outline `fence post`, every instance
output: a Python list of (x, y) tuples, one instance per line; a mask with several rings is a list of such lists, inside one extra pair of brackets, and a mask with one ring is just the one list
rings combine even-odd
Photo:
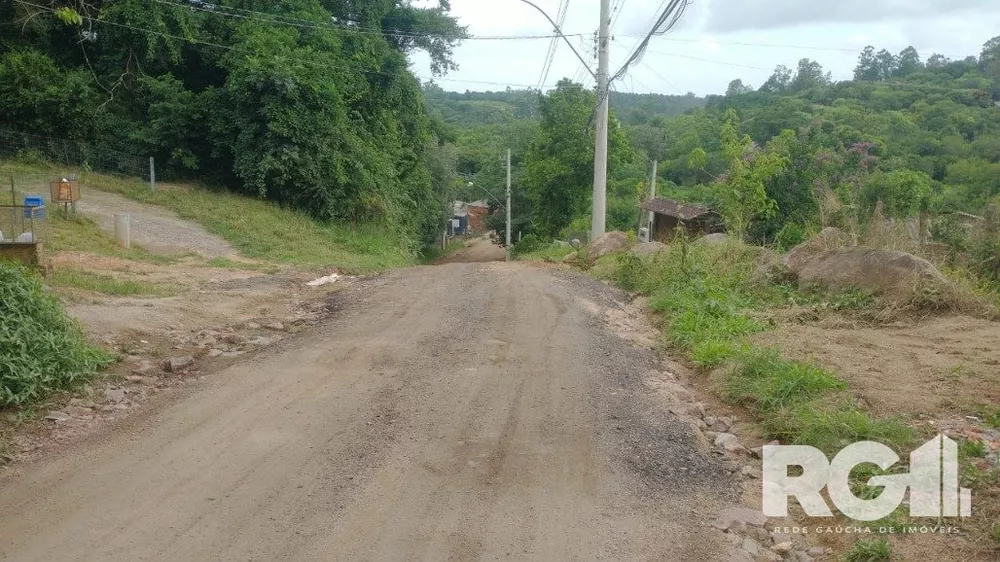
[(150, 184), (151, 191), (156, 191), (156, 187), (155, 164), (154, 157), (150, 156), (149, 159)]

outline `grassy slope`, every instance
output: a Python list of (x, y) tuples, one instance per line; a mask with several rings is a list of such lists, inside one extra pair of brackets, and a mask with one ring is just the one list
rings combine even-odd
[[(77, 170), (83, 189), (97, 189), (118, 193), (136, 200), (168, 207), (183, 218), (199, 223), (209, 231), (225, 239), (246, 256), (268, 262), (308, 267), (336, 267), (348, 273), (367, 273), (413, 264), (417, 257), (405, 238), (383, 226), (320, 223), (301, 213), (264, 201), (188, 185), (162, 185), (158, 191), (151, 193), (147, 183)], [(49, 246), (57, 250), (80, 250), (134, 259), (157, 260), (141, 250), (124, 255), (112, 248), (105, 248), (108, 239), (98, 240), (92, 235), (95, 229), (84, 220), (80, 222), (52, 220)], [(19, 194), (46, 192), (49, 179), (69, 171), (39, 163), (0, 162), (0, 178), (14, 177)], [(6, 201), (6, 195), (0, 195), (0, 200)]]

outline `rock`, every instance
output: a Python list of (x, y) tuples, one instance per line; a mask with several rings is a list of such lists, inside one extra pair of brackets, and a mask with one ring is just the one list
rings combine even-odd
[(226, 343), (234, 345), (238, 345), (244, 343), (247, 338), (239, 334), (233, 333), (228, 333), (223, 336), (222, 340)]
[(723, 531), (732, 530), (749, 525), (759, 527), (765, 526), (767, 522), (767, 517), (760, 511), (742, 507), (735, 507), (725, 509), (721, 512), (712, 526)]
[(811, 556), (816, 557), (820, 557), (825, 556), (826, 552), (825, 548), (821, 547), (813, 547), (806, 552)]
[(196, 344), (198, 348), (202, 349), (211, 347), (217, 344), (218, 342), (217, 338), (210, 335), (200, 339)]
[[(703, 419), (706, 424), (710, 427), (711, 427), (717, 423), (717, 419), (713, 416), (705, 416)], [(719, 431), (714, 429), (713, 429), (713, 431)]]
[(730, 562), (754, 562), (754, 558), (747, 552), (741, 548), (734, 548), (729, 554), (727, 561)]
[(946, 285), (947, 281), (937, 268), (926, 260), (905, 252), (856, 247), (824, 251), (798, 260), (790, 268), (796, 272), (800, 289), (820, 288), (830, 290), (856, 289), (883, 295), (895, 300), (904, 300), (912, 296), (917, 288), (924, 285), (941, 286)]
[(667, 249), (667, 245), (663, 243), (655, 241), (654, 241), (637, 244), (631, 251), (632, 254), (641, 257), (648, 257), (654, 255)]
[(761, 471), (755, 467), (747, 465), (749, 466), (743, 466), (741, 472), (743, 476), (756, 479), (761, 479), (762, 475)]
[(757, 557), (757, 561), (776, 562), (781, 562), (783, 559), (783, 557), (769, 550), (761, 550)]
[(210, 350), (209, 351), (207, 355), (212, 358), (218, 357), (224, 354), (226, 352), (225, 351), (215, 348), (214, 348)]
[(757, 542), (762, 545), (770, 543), (770, 533), (762, 527), (757, 527), (751, 526), (746, 528), (746, 534)]
[(68, 413), (60, 411), (50, 411), (45, 417), (46, 421), (47, 420), (53, 421), (58, 423), (67, 421), (71, 419), (71, 417)]
[(794, 559), (798, 562), (814, 562), (814, 558), (805, 552), (801, 551), (795, 551), (794, 554)]
[(715, 244), (721, 244), (726, 242), (729, 238), (726, 233), (713, 233), (701, 237), (697, 239), (692, 243), (697, 244), (704, 244), (708, 245)]
[(253, 330), (259, 329), (261, 326), (260, 324), (253, 322), (248, 322), (244, 325), (246, 329)]
[(193, 367), (195, 362), (194, 358), (190, 356), (179, 356), (170, 358), (168, 362), (168, 370), (172, 373), (181, 373)]
[(131, 363), (137, 363), (141, 361), (143, 357), (136, 355), (135, 355), (129, 354), (131, 355), (126, 355), (123, 360), (123, 361)]
[(89, 416), (93, 414), (92, 409), (79, 406), (68, 406), (65, 410), (66, 413), (73, 417)]
[(778, 543), (771, 547), (771, 550), (779, 554), (785, 554), (792, 551), (795, 545), (790, 541), (786, 541)]
[(69, 405), (76, 406), (84, 408), (94, 408), (96, 404), (92, 401), (74, 397), (69, 401)]
[(148, 376), (157, 373), (160, 369), (149, 360), (142, 360), (136, 368), (132, 370), (132, 375), (143, 376)]
[(612, 231), (605, 234), (592, 241), (588, 247), (587, 252), (588, 258), (592, 260), (613, 252), (624, 250), (629, 246), (630, 242), (628, 237), (625, 233), (617, 231)]
[(125, 377), (127, 381), (137, 384), (141, 384), (152, 385), (159, 381), (157, 378), (137, 375), (130, 375)]
[(272, 322), (274, 323), (267, 324), (265, 327), (270, 330), (277, 331), (284, 331), (285, 327), (283, 323), (279, 322)]
[(121, 389), (105, 389), (104, 394), (106, 401), (111, 403), (116, 404), (123, 402), (126, 398), (126, 394), (125, 390)]
[(792, 541), (791, 537), (788, 534), (780, 532), (774, 532), (771, 537), (773, 544), (777, 545), (784, 543), (791, 543)]
[(275, 340), (271, 338), (261, 337), (257, 337), (250, 339), (245, 342), (250, 345), (262, 346), (266, 346), (271, 345)]
[(745, 538), (743, 541), (742, 548), (752, 556), (755, 557), (758, 555), (761, 550), (761, 546), (757, 542), (750, 538)]
[(737, 436), (729, 433), (719, 433), (715, 436), (714, 445), (729, 452), (736, 453), (744, 450), (743, 446), (739, 443)]

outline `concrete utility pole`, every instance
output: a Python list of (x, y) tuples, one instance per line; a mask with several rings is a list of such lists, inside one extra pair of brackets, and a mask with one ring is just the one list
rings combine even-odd
[(508, 260), (510, 259), (511, 245), (512, 247), (511, 236), (511, 154), (511, 150), (507, 149), (507, 168), (506, 201), (506, 236), (505, 240), (506, 244), (506, 256)]
[[(658, 161), (654, 159), (653, 163), (650, 187), (650, 194), (649, 201), (652, 201), (656, 196), (657, 173)], [(649, 211), (648, 218), (647, 227), (652, 228), (652, 225), (655, 219), (653, 211)], [(650, 232), (650, 241), (652, 238), (652, 232)]]
[(599, 44), (599, 67), (597, 75), (597, 96), (601, 103), (597, 111), (596, 124), (596, 136), (591, 241), (605, 234), (606, 220), (606, 199), (608, 132), (609, 96), (610, 0), (601, 0), (600, 11)]

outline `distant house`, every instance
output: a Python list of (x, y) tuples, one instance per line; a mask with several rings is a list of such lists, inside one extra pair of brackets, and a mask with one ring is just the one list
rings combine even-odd
[(676, 236), (677, 229), (681, 228), (693, 237), (725, 231), (720, 216), (709, 208), (657, 197), (646, 202), (641, 205), (641, 209), (653, 213), (653, 223), (649, 226), (651, 240), (665, 242), (670, 240)]
[(487, 203), (483, 201), (479, 201), (467, 203), (460, 201), (454, 201), (452, 205), (452, 217), (449, 226), (449, 233), (453, 235), (474, 235), (486, 233), (485, 217), (489, 212), (489, 207)]
[(477, 201), (466, 204), (466, 208), (468, 213), (468, 234), (473, 235), (484, 234), (487, 230), (485, 219), (489, 212), (489, 205), (484, 201)]

